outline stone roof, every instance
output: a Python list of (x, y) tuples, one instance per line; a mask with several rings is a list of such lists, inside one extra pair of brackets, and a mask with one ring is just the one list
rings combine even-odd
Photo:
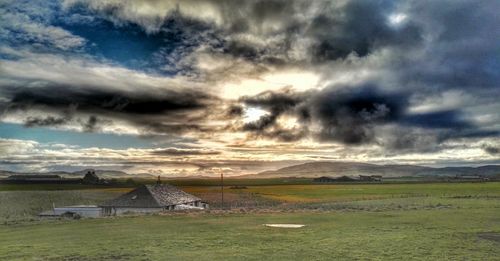
[(119, 197), (101, 204), (101, 206), (124, 207), (152, 208), (157, 207), (163, 207), (188, 203), (201, 200), (201, 199), (183, 191), (174, 186), (166, 184), (157, 184), (155, 185), (143, 185), (130, 192), (127, 193)]

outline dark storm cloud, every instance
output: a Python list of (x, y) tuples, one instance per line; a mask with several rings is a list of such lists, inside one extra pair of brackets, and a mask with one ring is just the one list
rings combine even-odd
[(318, 119), (321, 124), (322, 128), (319, 134), (320, 140), (334, 140), (343, 142), (349, 144), (358, 144), (372, 141), (374, 137), (373, 126), (398, 120), (406, 109), (408, 97), (406, 95), (397, 93), (385, 93), (372, 86), (367, 86), (354, 89), (344, 88), (340, 90), (326, 90), (319, 93), (312, 100), (310, 106), (314, 117)]
[(256, 130), (252, 130), (246, 129), (246, 131), (253, 131), (251, 137), (254, 136), (261, 138), (271, 139), (283, 142), (295, 142), (300, 140), (307, 136), (308, 130), (302, 127), (298, 128), (290, 129), (285, 129), (279, 126), (276, 126), (269, 130), (261, 130), (263, 129)]
[[(307, 38), (312, 42), (308, 51), (310, 57), (305, 59), (320, 63), (345, 58), (351, 53), (361, 57), (367, 56), (378, 48), (389, 46), (405, 48), (410, 48), (421, 43), (422, 39), (422, 31), (417, 25), (410, 21), (398, 26), (392, 26), (388, 21), (388, 17), (396, 9), (397, 4), (391, 1), (358, 1), (354, 0), (342, 5), (336, 4), (326, 1), (312, 3), (304, 1), (251, 1), (233, 5), (223, 2), (222, 6), (230, 5), (232, 10), (238, 10), (238, 12), (224, 13), (229, 29), (225, 32), (230, 36), (235, 33), (245, 33), (274, 36), (278, 35), (283, 39), (278, 43), (269, 44), (265, 47), (247, 44), (236, 39), (227, 42), (223, 50), (230, 55), (273, 65), (295, 61), (289, 57), (293, 44), (302, 39)], [(314, 15), (309, 20), (298, 19), (297, 14), (314, 10)], [(269, 29), (271, 24), (279, 25)]]
[[(127, 121), (148, 132), (157, 133), (182, 133), (188, 131), (209, 131), (201, 125), (206, 114), (218, 99), (205, 93), (186, 89), (181, 91), (163, 90), (157, 93), (149, 92), (139, 92), (115, 91), (105, 88), (50, 85), (45, 87), (31, 88), (2, 88), (2, 95), (8, 100), (3, 105), (3, 113), (16, 111), (35, 110), (44, 112), (57, 113), (63, 112), (63, 116), (26, 117), (25, 122), (25, 127), (60, 126), (67, 124), (74, 119), (77, 124), (81, 125), (82, 131), (89, 132), (97, 131), (101, 126), (110, 123), (109, 120), (102, 120), (99, 116)], [(79, 114), (93, 114), (84, 118)]]
[[(365, 84), (358, 86), (333, 86), (320, 91), (313, 91), (298, 93), (287, 90), (280, 92), (265, 92), (253, 97), (245, 97), (240, 101), (248, 106), (253, 106), (261, 108), (269, 112), (256, 121), (244, 124), (242, 130), (249, 132), (256, 136), (269, 138), (287, 142), (296, 141), (310, 135), (323, 142), (337, 141), (346, 144), (354, 144), (379, 143), (393, 150), (424, 151), (429, 152), (439, 150), (439, 144), (449, 139), (492, 137), (498, 136), (499, 131), (483, 130), (467, 119), (460, 110), (433, 111), (424, 113), (408, 113), (411, 92), (384, 91), (374, 84)], [(285, 114), (295, 117), (298, 121), (298, 126), (293, 129), (284, 129), (278, 122), (278, 118)], [(390, 124), (394, 126), (391, 131), (398, 133), (395, 137), (377, 136), (376, 128)], [(316, 124), (320, 130), (311, 131), (309, 125)], [(384, 141), (375, 141), (380, 138), (390, 140)]]
[(99, 121), (97, 117), (93, 115), (89, 117), (87, 121), (82, 123), (83, 131), (86, 132), (95, 132), (98, 127), (98, 121)]
[(182, 134), (186, 132), (196, 132), (200, 134), (203, 133), (208, 133), (217, 131), (217, 129), (213, 127), (200, 124), (187, 122), (183, 123), (169, 123), (168, 120), (165, 122), (156, 122), (151, 119), (147, 118), (135, 121), (136, 124), (141, 125), (145, 129), (147, 133), (170, 134), (172, 133), (177, 134)]
[[(54, 127), (63, 126), (69, 124), (73, 119), (73, 113), (66, 112), (64, 116), (59, 117), (55, 116), (38, 117), (28, 116), (24, 121), (24, 126), (29, 128), (40, 127)], [(99, 128), (98, 123), (104, 124), (106, 122), (100, 121), (97, 116), (91, 115), (86, 120), (78, 119), (77, 118), (77, 122), (82, 126), (82, 132), (96, 132)]]
[(406, 62), (404, 66), (398, 68), (398, 72), (406, 81), (419, 82), (427, 88), (462, 89), (467, 88), (497, 88), (500, 81), (500, 73), (497, 69), (500, 61), (500, 35), (492, 32), (498, 31), (500, 24), (496, 10), (500, 7), (498, 1), (492, 0), (484, 1), (414, 1), (408, 10), (412, 20), (427, 32), (429, 42), (426, 52), (420, 57), (413, 57)]
[(289, 90), (285, 89), (285, 90), (279, 93), (270, 91), (263, 92), (255, 96), (251, 97), (246, 96), (241, 98), (244, 103), (248, 105), (261, 106), (272, 111), (277, 113), (282, 112), (286, 110), (291, 107), (295, 106), (303, 100), (302, 94), (293, 92)]
[[(219, 31), (221, 35), (226, 35), (222, 51), (233, 56), (264, 64), (279, 66), (297, 62), (306, 62), (321, 63), (346, 58), (350, 53), (362, 57), (367, 56), (377, 49), (388, 46), (400, 48), (411, 48), (421, 43), (422, 39), (422, 32), (420, 27), (410, 21), (398, 26), (390, 26), (388, 18), (398, 5), (390, 1), (350, 1), (343, 5), (339, 5), (326, 1), (312, 3), (305, 1), (278, 1), (251, 1), (240, 3), (228, 1), (220, 3), (222, 10), (231, 10), (223, 13), (226, 30)], [(252, 44), (232, 36), (236, 34), (248, 34), (260, 37), (273, 37), (278, 36), (282, 39), (278, 42), (268, 43), (264, 46)], [(292, 57), (294, 51), (292, 46), (302, 39), (309, 39), (311, 43), (307, 50), (309, 57), (298, 61)], [(298, 14), (309, 11), (313, 11), (314, 15), (310, 19), (304, 20), (298, 18)]]
[(438, 133), (439, 142), (440, 142), (452, 139), (458, 139), (462, 138), (466, 139), (483, 138), (492, 138), (496, 137), (500, 138), (500, 131), (494, 130), (484, 130), (480, 129), (480, 126), (476, 126), (472, 124), (471, 123), (471, 127), (466, 129), (447, 129)]
[(128, 93), (96, 88), (81, 88), (69, 86), (49, 86), (51, 87), (31, 88), (5, 88), (4, 90), (10, 98), (11, 107), (16, 107), (23, 108), (33, 106), (45, 106), (51, 108), (59, 108), (63, 109), (73, 107), (77, 110), (92, 112), (96, 111), (129, 114), (136, 114), (153, 115), (164, 114), (175, 111), (192, 110), (204, 108), (210, 96), (201, 92), (189, 91), (184, 92), (166, 91), (156, 95), (153, 93)]
[(249, 60), (255, 60), (261, 57), (264, 53), (263, 51), (259, 50), (253, 46), (243, 43), (236, 41), (229, 41), (224, 48), (224, 52), (233, 56), (238, 57), (245, 58)]
[(500, 154), (500, 148), (489, 144), (484, 144), (482, 147), (483, 150), (492, 155), (495, 155)]
[(400, 27), (391, 26), (388, 22), (388, 17), (394, 8), (394, 3), (390, 1), (349, 1), (346, 5), (341, 8), (331, 9), (327, 12), (322, 13), (315, 17), (305, 33), (311, 37), (316, 41), (311, 50), (313, 59), (319, 62), (344, 58), (353, 53), (361, 57), (367, 56), (377, 48), (388, 46), (395, 46), (408, 47), (417, 44), (421, 41), (421, 32), (419, 28), (411, 23), (407, 23)]
[(56, 126), (65, 124), (71, 119), (68, 117), (58, 117), (49, 116), (45, 117), (29, 117), (25, 120), (24, 125), (27, 127), (37, 127), (52, 126)]
[(278, 18), (282, 18), (288, 15), (297, 11), (296, 6), (285, 0), (261, 0), (259, 1), (253, 1), (252, 5), (250, 9), (250, 15), (254, 21), (262, 26), (264, 26), (267, 21)]
[(391, 154), (395, 154), (403, 152), (431, 153), (440, 151), (442, 147), (435, 131), (429, 130), (424, 131), (418, 130), (411, 128), (402, 128), (398, 126), (396, 129), (390, 131), (387, 136), (382, 138), (378, 140), (380, 146), (384, 147), (386, 153)]
[(465, 120), (461, 118), (462, 116), (460, 112), (456, 110), (447, 110), (445, 111), (440, 111), (427, 113), (408, 115), (403, 119), (402, 124), (406, 124), (412, 126), (416, 126), (424, 128), (437, 128), (461, 130), (473, 127), (473, 125)]
[(231, 105), (228, 109), (227, 112), (227, 116), (230, 117), (238, 116), (242, 116), (244, 112), (244, 110), (242, 106), (235, 105)]
[[(295, 141), (303, 137), (308, 133), (307, 126), (313, 122), (318, 122), (321, 127), (320, 132), (315, 136), (324, 141), (338, 141), (350, 144), (356, 144), (370, 142), (373, 138), (373, 126), (393, 121), (399, 120), (408, 105), (408, 96), (400, 93), (385, 93), (372, 86), (368, 85), (359, 87), (329, 88), (323, 91), (296, 93), (287, 90), (281, 93), (275, 92), (265, 92), (253, 97), (244, 97), (241, 101), (247, 105), (259, 107), (269, 112), (256, 121), (244, 124), (243, 130), (253, 132), (271, 138), (276, 138), (283, 141)], [(289, 114), (297, 117), (301, 125), (299, 129), (288, 130), (281, 128), (277, 122), (277, 118), (284, 114)]]

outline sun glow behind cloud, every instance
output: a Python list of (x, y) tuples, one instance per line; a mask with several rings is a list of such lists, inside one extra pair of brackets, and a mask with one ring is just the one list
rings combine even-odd
[(394, 13), (389, 16), (389, 23), (392, 25), (397, 26), (405, 22), (407, 18), (407, 15), (403, 13)]
[(233, 81), (225, 83), (221, 86), (222, 92), (222, 97), (229, 99), (237, 99), (243, 96), (251, 96), (256, 95), (265, 91), (277, 91), (284, 88), (288, 88), (297, 91), (302, 91), (321, 88), (320, 83), (320, 76), (310, 72), (286, 71), (278, 71), (280, 72), (267, 73), (257, 78), (244, 78), (237, 81)]
[(266, 111), (256, 107), (246, 107), (248, 108), (244, 108), (243, 122), (246, 123), (254, 122), (260, 119), (261, 117), (269, 114), (270, 113)]

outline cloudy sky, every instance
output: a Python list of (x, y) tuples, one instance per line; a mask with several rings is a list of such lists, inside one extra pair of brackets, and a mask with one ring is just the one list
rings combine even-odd
[(228, 175), (252, 173), (309, 161), (351, 161), (387, 164), (415, 164), (433, 166), (500, 164), (500, 2), (496, 0), (473, 1), (451, 0), (362, 1), (354, 0), (319, 1), (286, 0), (236, 1), (84, 0), (42, 1), (0, 0), (0, 169), (22, 171), (78, 170), (84, 168), (114, 169), (134, 173), (146, 173), (176, 176), (187, 175), (214, 175), (222, 170)]

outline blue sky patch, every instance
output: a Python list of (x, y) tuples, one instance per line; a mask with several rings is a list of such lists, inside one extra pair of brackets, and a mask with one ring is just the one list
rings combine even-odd
[(89, 148), (94, 147), (116, 149), (139, 148), (153, 148), (155, 140), (141, 138), (136, 136), (98, 133), (74, 132), (70, 131), (47, 129), (49, 128), (27, 128), (18, 124), (0, 123), (0, 138), (10, 139), (29, 140), (35, 141), (41, 143), (59, 143), (69, 145), (75, 145), (84, 148)]

